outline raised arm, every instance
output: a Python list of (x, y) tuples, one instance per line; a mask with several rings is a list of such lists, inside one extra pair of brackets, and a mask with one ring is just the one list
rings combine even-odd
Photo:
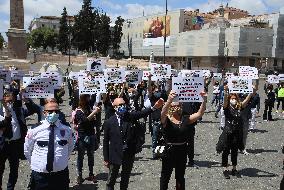
[(194, 123), (198, 120), (203, 116), (206, 109), (207, 98), (207, 94), (204, 92), (201, 93), (201, 94), (203, 98), (203, 100), (202, 104), (201, 104), (199, 109), (198, 112), (195, 113), (189, 116), (189, 122), (190, 124)]
[(152, 88), (151, 83), (152, 83), (151, 79), (152, 75), (150, 74), (149, 73), (147, 86), (148, 90), (148, 95), (149, 97), (151, 93), (152, 95)]
[(223, 108), (227, 108), (228, 106), (228, 86), (226, 85), (225, 84), (223, 92), (224, 94)]
[(168, 97), (168, 99), (166, 103), (164, 105), (161, 112), (161, 122), (165, 128), (165, 125), (164, 125), (166, 121), (168, 113), (169, 107), (170, 109), (171, 104), (176, 96), (177, 96), (175, 92), (173, 91), (171, 91)]
[(245, 108), (248, 104), (253, 95), (255, 95), (257, 90), (256, 86), (253, 86), (253, 93), (251, 93), (247, 96), (243, 102), (241, 102), (242, 109), (243, 108)]

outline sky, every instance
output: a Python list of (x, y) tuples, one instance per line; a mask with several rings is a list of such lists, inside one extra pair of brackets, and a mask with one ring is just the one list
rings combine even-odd
[[(284, 0), (168, 0), (168, 9), (171, 10), (182, 8), (189, 10), (198, 9), (202, 12), (208, 12), (218, 8), (222, 2), (225, 6), (227, 3), (231, 6), (249, 11), (250, 14), (255, 15), (266, 13), (279, 12), (280, 7), (284, 6)], [(93, 0), (93, 6), (102, 8), (111, 18), (114, 21), (117, 16), (121, 16), (125, 19), (143, 16), (143, 11), (145, 15), (150, 15), (156, 13), (165, 12), (165, 4), (166, 0)], [(25, 29), (27, 29), (32, 19), (41, 16), (60, 16), (64, 6), (66, 7), (69, 15), (77, 14), (81, 8), (83, 0), (24, 0), (25, 18)], [(9, 29), (9, 22), (10, 0), (0, 0), (0, 31), (6, 40), (5, 32)]]

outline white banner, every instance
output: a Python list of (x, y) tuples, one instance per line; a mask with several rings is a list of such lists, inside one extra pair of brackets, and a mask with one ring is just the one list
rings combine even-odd
[(0, 80), (1, 78), (4, 82), (5, 83), (11, 83), (11, 71), (9, 70), (0, 70)]
[(221, 74), (223, 73), (213, 73), (213, 78), (216, 80), (221, 80), (223, 75)]
[(242, 77), (246, 77), (254, 79), (258, 79), (259, 78), (258, 75), (258, 69), (254, 67), (246, 66), (239, 66), (239, 75)]
[(25, 98), (54, 98), (54, 92), (53, 83), (51, 78), (30, 77), (29, 77), (24, 77), (23, 80), (23, 86), (25, 90), (24, 95)]
[(268, 75), (268, 81), (267, 79), (268, 83), (273, 84), (278, 84), (280, 81), (280, 77), (276, 75)]
[(166, 79), (170, 78), (171, 74), (172, 74), (171, 71), (171, 65), (163, 64), (151, 64), (151, 74), (156, 77), (157, 77), (158, 80)]
[(225, 78), (227, 79), (234, 76), (234, 74), (232, 73), (225, 73)]
[(189, 78), (173, 77), (172, 80), (172, 90), (176, 92), (177, 93), (178, 101), (181, 102), (202, 102), (203, 100), (202, 96), (199, 94), (204, 91), (204, 81), (203, 77), (193, 77)]
[(61, 75), (57, 72), (43, 72), (45, 73), (41, 73), (41, 78), (48, 78), (52, 79), (52, 83), (54, 87), (54, 89), (60, 89), (62, 86), (63, 80)]
[(125, 68), (107, 68), (109, 69), (105, 69), (104, 73), (105, 79), (107, 82), (108, 83), (123, 83), (125, 80)]
[(18, 70), (13, 70), (15, 71), (11, 71), (11, 77), (14, 81), (15, 80), (23, 81), (23, 77), (25, 77), (25, 75), (24, 71)]
[(279, 75), (279, 80), (282, 81), (284, 81), (284, 74), (279, 74), (278, 77)]
[(88, 71), (103, 72), (104, 70), (105, 68), (106, 70), (106, 59), (104, 58), (87, 58), (87, 69)]
[(253, 89), (252, 78), (248, 78), (240, 77), (234, 76), (236, 77), (232, 77), (228, 78), (228, 81), (229, 93), (245, 93), (243, 94), (253, 93)]
[(127, 83), (132, 84), (138, 84), (142, 81), (143, 73), (141, 70), (127, 70), (129, 71), (125, 71), (125, 79)]
[(101, 77), (80, 77), (78, 81), (79, 85), (79, 94), (87, 94), (92, 95), (98, 93), (106, 93), (106, 83), (103, 76), (99, 76)]
[[(143, 75), (142, 80), (148, 81), (148, 77), (151, 73), (151, 71), (143, 71)], [(157, 81), (157, 77), (153, 76), (151, 77), (151, 81)]]
[(180, 72), (180, 76), (184, 78), (195, 77), (202, 77), (203, 79), (204, 75), (204, 71), (202, 70), (181, 70)]

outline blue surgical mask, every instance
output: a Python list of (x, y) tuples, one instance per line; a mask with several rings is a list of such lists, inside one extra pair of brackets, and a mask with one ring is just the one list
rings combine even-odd
[(127, 112), (127, 108), (125, 106), (121, 106), (117, 108), (117, 114), (119, 115), (123, 115)]
[(46, 117), (46, 119), (50, 124), (54, 124), (59, 118), (59, 114), (58, 114), (54, 112), (50, 114), (49, 113)]

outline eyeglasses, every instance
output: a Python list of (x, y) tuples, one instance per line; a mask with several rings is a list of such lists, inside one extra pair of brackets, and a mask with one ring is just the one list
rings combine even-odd
[(54, 113), (58, 114), (59, 112), (59, 110), (46, 110), (44, 111), (50, 114)]

